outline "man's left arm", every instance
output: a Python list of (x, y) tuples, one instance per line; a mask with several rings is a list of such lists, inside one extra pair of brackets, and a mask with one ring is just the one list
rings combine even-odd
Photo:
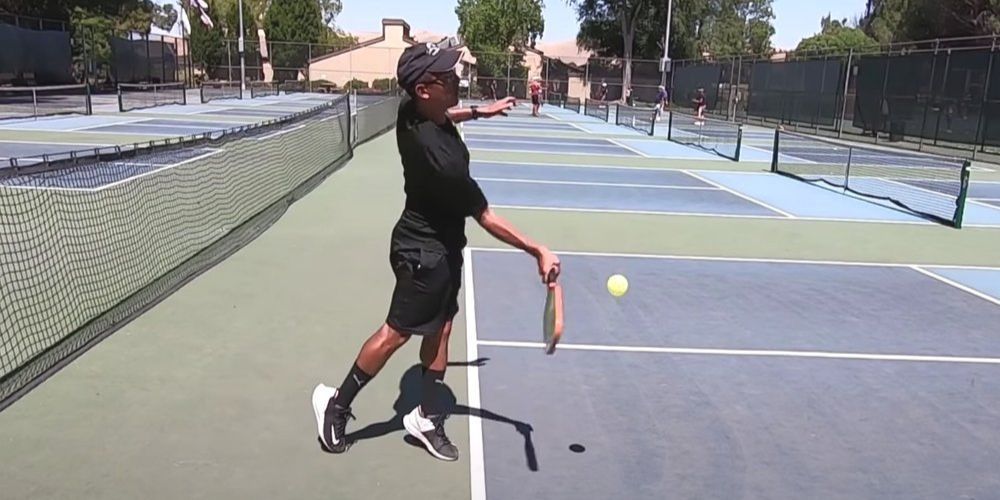
[(475, 111), (471, 108), (453, 108), (448, 110), (448, 117), (454, 123), (459, 123), (473, 119), (480, 118), (491, 118), (495, 116), (507, 116), (507, 112), (516, 105), (516, 99), (513, 97), (508, 97), (485, 106), (479, 106)]

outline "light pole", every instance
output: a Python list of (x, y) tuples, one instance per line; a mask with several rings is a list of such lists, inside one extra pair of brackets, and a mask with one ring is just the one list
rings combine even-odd
[(665, 31), (664, 48), (663, 57), (661, 63), (661, 84), (666, 88), (666, 78), (667, 70), (670, 65), (669, 49), (671, 22), (672, 8), (672, 0), (668, 0), (667, 7), (667, 18)]
[(244, 41), (244, 32), (243, 5), (243, 0), (238, 0), (239, 22), (240, 25), (239, 29), (238, 48), (240, 60), (240, 71), (241, 95), (245, 95), (246, 89), (246, 75), (244, 51), (245, 42)]

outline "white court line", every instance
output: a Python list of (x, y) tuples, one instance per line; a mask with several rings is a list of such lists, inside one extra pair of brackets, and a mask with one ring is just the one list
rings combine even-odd
[(569, 185), (584, 186), (611, 187), (634, 188), (666, 189), (671, 190), (695, 190), (718, 191), (719, 189), (715, 187), (695, 186), (682, 186), (666, 185), (646, 184), (612, 183), (576, 181), (536, 180), (531, 179), (515, 178), (507, 178), (477, 177), (475, 178), (480, 181), (537, 184)]
[[(131, 176), (115, 182), (94, 188), (75, 188), (56, 186), (6, 185), (0, 184), (0, 188), (32, 190), (47, 191), (78, 192), (84, 192), (93, 193), (102, 191), (125, 183), (134, 181), (161, 171), (178, 167), (194, 161), (202, 159), (226, 151), (222, 149), (202, 148), (208, 151), (207, 153), (190, 158), (181, 162), (160, 166), (155, 169), (136, 176)], [(141, 164), (141, 162), (121, 162), (124, 163)]]
[(910, 268), (924, 275), (946, 284), (994, 304), (1000, 306), (1000, 299), (996, 298), (950, 279), (918, 266), (910, 266)]
[[(470, 414), (469, 419), (469, 439), (471, 500), (486, 500), (484, 453), (482, 425), (482, 420)], [(471, 362), (479, 358), (478, 353), (478, 343), (475, 305), (474, 276), (472, 268), (472, 255), (470, 250), (465, 248), (465, 262), (464, 277), (467, 345), (467, 361)], [(478, 367), (470, 363), (467, 369), (468, 397), (468, 407), (473, 408), (482, 408)]]
[[(697, 355), (710, 356), (767, 357), (878, 361), (886, 361), (964, 364), (983, 364), (1000, 365), (1000, 358), (988, 357), (942, 356), (893, 354), (854, 353), (844, 352), (767, 350), (730, 349), (684, 348), (625, 346), (580, 344), (560, 344), (556, 350), (565, 350), (642, 353)], [(478, 345), (497, 347), (543, 349), (545, 344), (538, 342), (525, 342), (480, 340)]]
[[(945, 269), (956, 269), (977, 270), (1000, 271), (1000, 267), (977, 266), (967, 265), (923, 264), (877, 262), (793, 259), (746, 257), (729, 257), (639, 253), (601, 252), (562, 250), (551, 249), (558, 255), (568, 255), (588, 257), (605, 257), (639, 259), (723, 262), (791, 264), (856, 267), (875, 267), (898, 268), (927, 267)], [(471, 246), (470, 250), (478, 252), (513, 253), (523, 253), (520, 249), (504, 248), (479, 247)]]
[(622, 143), (615, 139), (608, 138), (609, 139), (604, 139), (623, 148), (631, 151), (641, 156), (646, 158), (650, 158), (650, 156), (636, 149), (626, 145)]
[(298, 130), (303, 128), (306, 124), (301, 124), (294, 127), (288, 129), (282, 130), (269, 134), (259, 137), (255, 138), (256, 141), (261, 141), (266, 140)]
[(795, 219), (797, 216), (782, 210), (744, 194), (740, 193), (721, 184), (706, 178), (689, 170), (681, 170), (685, 173), (699, 180), (708, 184), (713, 185), (735, 196), (773, 211), (789, 218)]
[(993, 202), (1000, 202), (1000, 198), (971, 198), (978, 201)]

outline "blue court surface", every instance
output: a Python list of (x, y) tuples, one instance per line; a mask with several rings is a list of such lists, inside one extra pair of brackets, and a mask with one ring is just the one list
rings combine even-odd
[[(538, 164), (473, 160), (471, 171), (493, 204), (499, 207), (524, 209), (728, 217), (742, 217), (917, 224), (934, 224), (927, 219), (889, 203), (848, 195), (837, 189), (829, 189), (770, 173), (656, 169), (650, 168), (556, 164)], [(969, 203), (966, 208), (964, 226), (1000, 226), (1000, 208), (981, 203)], [(935, 201), (932, 194), (917, 190), (920, 199), (931, 199), (931, 206), (947, 208), (945, 197)]]
[[(492, 500), (534, 498), (989, 498), (1000, 490), (1000, 448), (988, 444), (1000, 441), (1000, 306), (1000, 270), (850, 263), (561, 253), (567, 330), (555, 355), (545, 356), (541, 342), (541, 315), (545, 292), (530, 256), (505, 250), (469, 249), (465, 284), (469, 359), (484, 359), (482, 366), (470, 368), (469, 403), (509, 419), (471, 419), (472, 498)], [(605, 279), (618, 272), (630, 279), (629, 292), (618, 299), (606, 292)]]

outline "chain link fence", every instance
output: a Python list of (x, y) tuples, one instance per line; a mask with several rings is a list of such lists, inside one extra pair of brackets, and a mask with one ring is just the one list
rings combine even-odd
[(782, 58), (765, 59), (736, 57), (711, 61), (697, 60), (675, 61), (670, 77), (671, 100), (674, 106), (690, 107), (696, 89), (703, 89), (706, 96), (707, 112), (729, 120), (784, 128), (819, 135), (890, 145), (900, 148), (971, 158), (1000, 159), (1000, 37), (975, 37), (900, 43), (871, 50), (840, 53), (787, 54)]

